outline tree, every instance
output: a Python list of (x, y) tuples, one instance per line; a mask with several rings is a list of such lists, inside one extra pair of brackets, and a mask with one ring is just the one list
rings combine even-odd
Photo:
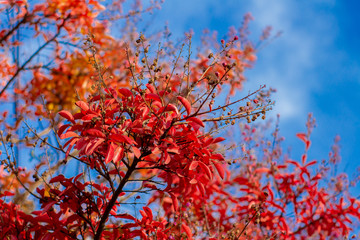
[[(0, 95), (3, 100), (15, 104), (14, 116), (4, 111), (0, 136), (2, 143), (0, 189), (0, 236), (4, 239), (310, 239), (339, 239), (349, 236), (354, 220), (360, 220), (359, 201), (349, 193), (346, 174), (334, 175), (330, 172), (340, 161), (337, 137), (328, 159), (321, 162), (309, 159), (307, 153), (311, 144), (310, 136), (316, 120), (309, 114), (306, 133), (298, 133), (297, 137), (305, 143), (304, 154), (297, 160), (283, 153), (278, 127), (272, 132), (269, 124), (259, 122), (272, 107), (271, 94), (274, 90), (261, 86), (255, 91), (240, 98), (234, 98), (234, 93), (239, 91), (245, 79), (244, 71), (256, 61), (254, 44), (248, 40), (248, 25), (252, 15), (246, 15), (239, 31), (230, 30), (227, 38), (218, 42), (212, 34), (204, 35), (202, 47), (194, 57), (190, 33), (185, 35), (182, 45), (173, 44), (167, 33), (158, 46), (159, 34), (148, 35), (136, 32), (137, 17), (155, 9), (157, 2), (143, 9), (138, 1), (127, 13), (113, 14), (127, 5), (120, 1), (114, 1), (104, 7), (97, 1), (68, 1), (50, 0), (38, 4), (30, 4), (25, 1), (4, 1), (1, 10), (3, 19), (8, 19), (8, 25), (0, 32), (2, 89)], [(20, 34), (30, 35), (39, 41), (39, 47), (29, 55), (20, 56), (21, 45), (27, 40)], [(125, 20), (126, 24), (119, 39), (110, 35), (109, 22)], [(32, 148), (32, 162), (22, 155)], [(268, 40), (268, 28), (261, 37), (261, 42)], [(78, 43), (86, 36), (84, 48)]]

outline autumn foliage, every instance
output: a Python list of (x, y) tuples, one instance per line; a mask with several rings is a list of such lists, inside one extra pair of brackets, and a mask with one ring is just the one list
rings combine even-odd
[[(251, 14), (245, 15), (243, 23), (238, 29), (230, 29), (227, 38), (220, 40), (210, 32), (205, 32), (199, 50), (194, 53), (192, 34), (187, 32), (179, 45), (171, 39), (167, 30), (153, 34), (140, 33), (137, 29), (140, 17), (156, 10), (160, 4), (156, 1), (148, 4), (137, 1), (130, 5), (124, 1), (74, 1), (50, 0), (33, 3), (24, 0), (14, 1), (1, 1), (0, 64), (2, 112), (0, 138), (2, 144), (0, 174), (0, 239), (252, 239), (345, 239), (350, 237), (360, 218), (360, 203), (349, 191), (350, 184), (345, 174), (336, 174), (332, 171), (340, 161), (337, 137), (328, 158), (319, 162), (307, 154), (311, 146), (310, 136), (316, 122), (310, 114), (304, 132), (295, 135), (305, 145), (302, 156), (289, 156), (282, 148), (283, 139), (278, 130), (279, 118), (273, 131), (273, 123), (264, 121), (273, 104), (271, 97), (274, 90), (261, 85), (251, 93), (240, 95), (245, 78), (244, 72), (255, 63), (257, 50), (248, 37)], [(267, 27), (256, 46), (268, 41), (270, 31)], [(116, 35), (111, 32), (112, 24), (121, 26)], [(13, 111), (7, 106), (15, 106)]]

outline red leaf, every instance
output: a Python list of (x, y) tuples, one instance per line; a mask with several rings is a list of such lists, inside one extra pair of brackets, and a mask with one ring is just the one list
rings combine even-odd
[(191, 179), (189, 183), (192, 184), (196, 184), (198, 181), (196, 179), (192, 179), (192, 181)]
[(136, 221), (136, 218), (129, 214), (125, 213), (123, 214), (117, 214), (116, 217), (118, 218), (122, 218), (131, 220)]
[(106, 138), (106, 135), (104, 133), (97, 129), (89, 129), (85, 131), (84, 134), (85, 135), (89, 135), (94, 137), (105, 138)]
[(143, 207), (144, 210), (147, 214), (148, 218), (152, 221), (153, 220), (153, 216), (152, 211), (150, 208), (145, 206), (146, 207)]
[(118, 174), (118, 170), (116, 169), (114, 169), (108, 172), (109, 175), (114, 175)]
[(223, 161), (224, 159), (223, 155), (219, 153), (215, 154), (213, 154), (211, 155), (211, 159), (215, 159)]
[(102, 138), (98, 139), (95, 143), (91, 144), (90, 145), (88, 149), (88, 146), (85, 150), (85, 154), (87, 155), (89, 155), (93, 154), (93, 153), (97, 148), (100, 145), (106, 140)]
[(50, 183), (60, 182), (66, 178), (62, 175), (58, 175), (60, 176), (57, 176), (51, 179), (49, 183), (52, 184)]
[[(145, 230), (134, 230), (130, 233), (132, 234), (127, 236), (131, 236), (131, 240), (132, 239), (135, 239), (133, 238), (139, 236), (141, 240), (142, 239), (146, 240), (149, 239), (145, 232), (143, 231)], [(134, 224), (126, 224), (121, 227), (124, 229), (129, 228), (137, 226), (138, 225), (131, 226)], [(126, 238), (129, 239), (130, 239), (130, 238)], [(136, 239), (138, 239), (137, 237)]]
[(308, 150), (311, 144), (311, 141), (309, 140), (305, 143), (306, 147), (306, 152)]
[(168, 163), (172, 160), (171, 159), (168, 153), (166, 151), (164, 154), (165, 161), (164, 164), (170, 164)]
[(110, 139), (117, 141), (121, 143), (124, 143), (125, 142), (129, 144), (135, 144), (136, 146), (136, 142), (127, 136), (119, 134), (114, 134), (110, 136)]
[(80, 119), (82, 120), (85, 121), (91, 121), (93, 119), (100, 120), (99, 116), (95, 114), (88, 114), (84, 116)]
[(176, 196), (172, 193), (169, 193), (172, 199), (174, 209), (177, 213), (178, 209), (178, 200)]
[(51, 207), (57, 203), (57, 201), (52, 201), (48, 203), (44, 206), (46, 207), (43, 207), (41, 214), (43, 214), (48, 211)]
[(58, 112), (58, 114), (74, 124), (75, 124), (74, 118), (73, 115), (69, 112), (65, 110), (61, 110), (63, 111)]
[(317, 161), (315, 160), (313, 161), (312, 161), (305, 165), (305, 167), (308, 167), (317, 163)]
[(225, 140), (225, 138), (221, 137), (220, 137), (213, 139), (213, 142), (211, 143), (215, 143), (214, 144)]
[(62, 134), (66, 129), (67, 128), (71, 125), (69, 124), (65, 124), (61, 126), (60, 125), (58, 132), (58, 136), (62, 135)]
[(71, 131), (69, 131), (65, 133), (60, 136), (60, 139), (64, 139), (72, 137), (78, 137), (80, 136), (76, 133)]
[(309, 148), (311, 143), (310, 139), (309, 141), (305, 133), (297, 133), (296, 136), (305, 143), (306, 148), (306, 152)]
[(206, 193), (204, 186), (201, 182), (198, 182), (197, 186), (202, 196), (203, 194), (203, 197)]
[(156, 93), (156, 90), (154, 86), (150, 84), (146, 84), (146, 86), (149, 90), (151, 93)]
[(308, 141), (307, 140), (306, 134), (302, 133), (297, 133), (296, 136), (304, 142)]
[(302, 164), (304, 165), (307, 159), (307, 155), (305, 154), (303, 154), (302, 157)]
[(79, 139), (80, 138), (72, 138), (74, 139), (70, 139), (64, 146), (65, 149), (65, 145), (68, 145), (68, 148), (65, 155), (65, 158), (67, 158), (72, 148)]
[(89, 110), (89, 105), (86, 103), (82, 101), (78, 101), (74, 104), (76, 105), (81, 109), (86, 112)]
[(189, 170), (193, 170), (196, 169), (197, 165), (198, 167), (198, 161), (195, 161), (191, 162), (191, 163), (189, 167)]
[(82, 173), (78, 174), (74, 179), (74, 183), (78, 181), (77, 180), (84, 174)]
[(145, 211), (141, 210), (139, 210), (140, 214), (141, 214), (143, 219), (147, 219), (147, 215)]
[(209, 167), (202, 162), (198, 161), (198, 163), (203, 170), (204, 170), (206, 174), (209, 178), (211, 181), (212, 177), (212, 173)]
[(224, 175), (225, 173), (223, 165), (220, 163), (213, 162), (213, 163), (219, 174), (222, 179), (224, 179)]
[(0, 196), (13, 196), (16, 194), (8, 191), (4, 191), (4, 193), (2, 194), (0, 194)]
[(182, 223), (181, 227), (182, 231), (184, 231), (186, 234), (189, 240), (192, 240), (192, 234), (191, 229), (185, 224), (187, 223)]
[(289, 163), (290, 163), (298, 167), (299, 168), (301, 168), (300, 164), (298, 162), (291, 160), (287, 160), (284, 162)]
[(113, 160), (115, 147), (114, 144), (111, 143), (108, 147), (107, 154), (106, 159), (105, 157), (105, 162), (106, 164)]
[(152, 100), (161, 102), (161, 98), (157, 95), (153, 93), (149, 93), (145, 95), (146, 100), (147, 99), (151, 99)]
[(139, 148), (138, 150), (138, 148), (133, 146), (132, 149), (134, 154), (136, 158), (140, 158), (141, 156), (141, 152)]
[(182, 104), (185, 108), (187, 112), (188, 115), (190, 115), (191, 111), (191, 105), (188, 100), (180, 96), (177, 97), (177, 98)]
[(179, 147), (169, 147), (168, 149), (167, 147), (167, 152), (176, 154), (180, 154), (179, 149)]
[(118, 146), (115, 151), (114, 153), (113, 162), (115, 163), (119, 161), (123, 156), (124, 149), (122, 148), (124, 147)]
[(202, 122), (203, 121), (195, 117), (191, 117), (186, 120), (191, 121), (201, 126), (201, 127), (205, 127), (204, 123)]
[(118, 92), (122, 95), (126, 97), (132, 96), (132, 92), (128, 89), (124, 88), (120, 88), (119, 90), (118, 88)]
[(172, 104), (168, 104), (164, 109), (163, 111), (165, 112), (166, 111), (173, 111), (177, 114), (175, 115), (179, 115), (179, 111), (178, 111), (177, 107)]

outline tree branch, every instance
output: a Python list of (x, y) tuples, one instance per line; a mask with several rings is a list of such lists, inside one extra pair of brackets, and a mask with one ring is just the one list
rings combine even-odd
[(128, 180), (132, 174), (136, 169), (137, 164), (140, 160), (140, 158), (134, 158), (134, 160), (132, 164), (128, 170), (126, 174), (121, 181), (118, 187), (114, 193), (100, 220), (98, 228), (94, 238), (94, 240), (100, 240), (102, 232), (103, 232), (105, 224), (112, 209), (116, 202), (118, 197), (123, 191), (123, 189)]
[(69, 17), (68, 17), (63, 20), (62, 24), (58, 27), (58, 31), (57, 32), (52, 38), (47, 41), (32, 54), (26, 62), (19, 68), (17, 70), (1, 91), (0, 94), (0, 98), (6, 90), (10, 85), (16, 78), (20, 73), (23, 69), (24, 70), (28, 63), (30, 63), (34, 57), (38, 55), (44, 48), (52, 42), (60, 35), (62, 27), (64, 26), (66, 21)]

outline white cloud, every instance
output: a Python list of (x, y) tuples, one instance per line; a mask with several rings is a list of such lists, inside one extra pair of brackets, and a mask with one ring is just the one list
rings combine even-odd
[(217, 27), (223, 27), (223, 29), (214, 29), (225, 31), (228, 27), (228, 23), (238, 26), (242, 21), (244, 13), (251, 12), (255, 19), (251, 25), (252, 32), (257, 32), (269, 25), (273, 27), (274, 32), (282, 30), (284, 34), (262, 50), (259, 54), (259, 59), (253, 70), (249, 71), (246, 90), (255, 89), (262, 84), (276, 88), (278, 92), (275, 96), (276, 104), (273, 114), (281, 113), (282, 121), (291, 121), (298, 120), (302, 125), (308, 112), (312, 110), (310, 99), (312, 91), (319, 89), (322, 83), (317, 77), (317, 69), (321, 58), (327, 57), (327, 51), (336, 33), (336, 23), (331, 14), (325, 11), (319, 13), (316, 9), (320, 7), (331, 8), (336, 3), (332, 0), (320, 0), (305, 2), (282, 0), (273, 1), (263, 0), (240, 1), (236, 0), (219, 1), (205, 0), (190, 1), (190, 0), (166, 2), (165, 11), (170, 19), (170, 25), (173, 31), (186, 31), (188, 27), (198, 28), (203, 27), (211, 27), (215, 20), (223, 22), (217, 22)]
[(264, 28), (264, 26), (271, 25), (274, 29), (284, 31), (283, 35), (263, 50), (259, 55), (259, 60), (255, 67), (255, 70), (250, 72), (249, 76), (250, 80), (249, 87), (265, 82), (269, 86), (276, 88), (278, 91), (276, 95), (276, 105), (272, 114), (280, 113), (283, 121), (292, 121), (299, 119), (303, 124), (303, 119), (311, 109), (310, 95), (318, 84), (316, 69), (318, 65), (318, 61), (324, 54), (324, 50), (321, 46), (329, 44), (334, 37), (334, 33), (329, 31), (329, 25), (335, 25), (329, 16), (316, 13), (310, 6), (306, 7), (300, 6), (294, 1), (273, 1), (253, 0), (249, 5), (250, 10), (255, 18), (256, 28)]

